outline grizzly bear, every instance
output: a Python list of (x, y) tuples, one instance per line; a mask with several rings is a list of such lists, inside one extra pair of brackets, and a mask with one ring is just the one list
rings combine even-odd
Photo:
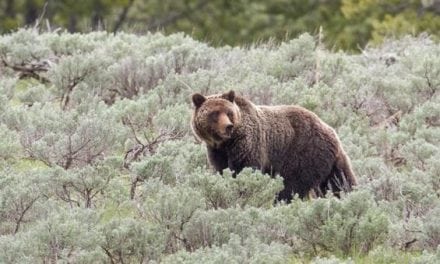
[(283, 178), (284, 188), (278, 195), (278, 200), (289, 202), (296, 193), (301, 199), (314, 192), (317, 196), (323, 196), (327, 191), (331, 191), (338, 196), (340, 191), (350, 191), (356, 183), (356, 178), (351, 168), (350, 161), (343, 148), (334, 130), (313, 113), (301, 107), (292, 105), (270, 106), (259, 106), (240, 96), (236, 96), (233, 90), (228, 93), (206, 96), (197, 93), (192, 96), (192, 101), (195, 107), (191, 122), (192, 128), (195, 136), (206, 144), (209, 162), (215, 170), (221, 173), (224, 169), (228, 168), (235, 173), (239, 173), (244, 167), (251, 167), (273, 176), (279, 175)]

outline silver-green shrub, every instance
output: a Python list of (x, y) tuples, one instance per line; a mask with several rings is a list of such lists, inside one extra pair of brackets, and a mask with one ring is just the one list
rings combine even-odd
[(166, 232), (160, 225), (153, 225), (142, 221), (126, 218), (128, 219), (115, 219), (103, 225), (100, 229), (103, 235), (101, 246), (111, 263), (149, 263), (158, 259), (159, 259), (162, 253), (165, 249), (165, 240)]
[(288, 259), (288, 254), (289, 250), (287, 246), (275, 242), (268, 244), (262, 243), (255, 238), (242, 239), (240, 236), (233, 234), (228, 242), (221, 246), (216, 246), (208, 248), (202, 248), (192, 253), (181, 251), (170, 256), (164, 259), (163, 263), (238, 263), (285, 263)]

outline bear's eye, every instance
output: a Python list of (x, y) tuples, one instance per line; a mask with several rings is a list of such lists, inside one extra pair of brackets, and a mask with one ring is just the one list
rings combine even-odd
[(233, 118), (233, 112), (232, 111), (228, 111), (227, 114), (228, 118), (232, 120)]
[(210, 112), (209, 117), (210, 119), (215, 120), (218, 118), (219, 112), (217, 111), (215, 111), (211, 113)]

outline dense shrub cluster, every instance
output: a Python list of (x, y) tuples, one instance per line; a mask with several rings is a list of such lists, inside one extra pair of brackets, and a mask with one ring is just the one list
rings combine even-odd
[[(438, 263), (440, 259), (440, 46), (424, 36), (387, 42), (381, 48), (367, 49), (358, 55), (331, 52), (320, 47), (312, 36), (305, 35), (280, 45), (264, 44), (246, 48), (213, 48), (181, 34), (166, 36), (155, 34), (141, 36), (95, 32), (87, 34), (41, 33), (31, 30), (21, 30), (0, 37), (0, 263), (195, 263), (281, 263), (304, 259), (317, 263), (351, 263), (359, 258), (382, 264), (397, 260), (419, 263)], [(333, 197), (303, 201), (296, 199), (290, 204), (274, 204), (274, 197), (282, 187), (282, 180), (248, 169), (233, 178), (231, 171), (217, 176), (207, 166), (204, 147), (191, 136), (189, 122), (191, 113), (190, 96), (193, 92), (215, 93), (232, 89), (259, 104), (298, 104), (314, 111), (336, 129), (352, 162), (360, 183), (357, 190), (338, 199)]]

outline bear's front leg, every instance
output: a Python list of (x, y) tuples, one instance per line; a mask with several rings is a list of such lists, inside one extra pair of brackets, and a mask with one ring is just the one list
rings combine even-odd
[(221, 173), (224, 169), (228, 168), (228, 163), (227, 152), (222, 149), (218, 149), (207, 146), (208, 158), (210, 164), (217, 172)]

